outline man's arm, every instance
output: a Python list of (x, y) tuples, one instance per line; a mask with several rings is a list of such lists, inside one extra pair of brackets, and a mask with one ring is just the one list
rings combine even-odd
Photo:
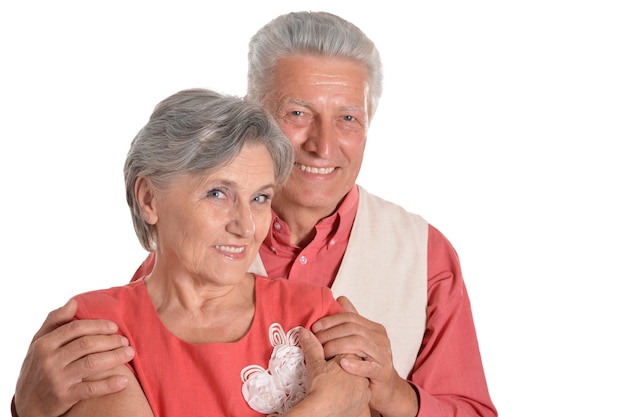
[(125, 375), (129, 382), (126, 388), (122, 390), (107, 396), (88, 399), (79, 402), (70, 409), (63, 417), (116, 417), (121, 416), (144, 417), (154, 417), (154, 414), (139, 382), (129, 367), (122, 365), (100, 374), (95, 375), (89, 379), (96, 380), (106, 379), (111, 376), (120, 375)]
[(421, 403), (420, 415), (429, 416), (444, 416), (451, 415), (477, 417), (496, 417), (497, 412), (490, 397), (482, 363), (469, 297), (465, 285), (458, 256), (451, 244), (438, 230), (431, 226), (429, 230), (428, 263), (428, 294), (427, 323), (424, 338), (410, 379), (419, 388)]
[(104, 320), (73, 320), (77, 307), (76, 301), (71, 300), (64, 306), (51, 312), (35, 335), (24, 360), (16, 386), (15, 400), (15, 411), (21, 417), (54, 417), (64, 414), (78, 401), (102, 396), (120, 391), (129, 383), (126, 375), (110, 374), (102, 379), (87, 381), (83, 380), (98, 373), (109, 370), (126, 363), (134, 357), (134, 350), (128, 346), (128, 340), (117, 333), (117, 324)]
[(354, 307), (346, 297), (339, 297), (338, 300), (345, 312), (326, 317), (314, 323), (312, 329), (324, 347), (325, 358), (331, 358), (337, 355), (349, 353), (355, 355), (342, 358), (340, 362), (343, 369), (352, 374), (369, 378), (371, 395), (370, 407), (387, 417), (413, 417), (417, 415), (419, 408), (419, 400), (416, 390), (403, 378), (399, 376), (393, 365), (390, 341), (384, 327), (359, 315)]
[(370, 378), (371, 406), (386, 417), (401, 416), (431, 416), (496, 417), (497, 413), (489, 394), (483, 369), (469, 300), (465, 287), (457, 254), (449, 242), (437, 229), (429, 225), (428, 254), (428, 301), (426, 331), (409, 381), (400, 378), (393, 368), (390, 343), (384, 327), (361, 316), (343, 301), (345, 313), (325, 317), (313, 325), (312, 329), (323, 344), (326, 357), (331, 357), (339, 353), (352, 353), (365, 359), (361, 361), (342, 359), (341, 367), (354, 374)]

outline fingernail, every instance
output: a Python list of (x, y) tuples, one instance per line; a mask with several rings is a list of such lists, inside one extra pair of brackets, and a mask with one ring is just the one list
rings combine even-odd
[(125, 347), (124, 353), (125, 353), (127, 357), (132, 358), (134, 356), (135, 352), (133, 348), (131, 347), (127, 347), (126, 349)]
[(302, 327), (299, 331), (299, 335), (300, 339), (306, 339), (310, 338), (310, 333), (307, 329), (303, 328)]

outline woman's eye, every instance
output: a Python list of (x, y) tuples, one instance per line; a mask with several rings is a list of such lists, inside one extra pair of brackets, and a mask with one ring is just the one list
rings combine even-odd
[(268, 202), (271, 198), (272, 197), (268, 194), (263, 194), (255, 197), (253, 200), (254, 201), (258, 203), (264, 203)]

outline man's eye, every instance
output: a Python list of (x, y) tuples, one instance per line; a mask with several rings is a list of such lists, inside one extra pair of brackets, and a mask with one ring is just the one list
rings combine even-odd
[(214, 198), (221, 198), (225, 195), (224, 194), (222, 191), (218, 190), (211, 190), (207, 193), (207, 197)]
[(349, 116), (344, 116), (344, 120), (349, 121), (354, 121), (357, 119), (353, 116), (347, 115)]
[(296, 110), (285, 112), (283, 117), (281, 118), (281, 122), (291, 126), (298, 127), (305, 127), (312, 123), (312, 115), (306, 111)]

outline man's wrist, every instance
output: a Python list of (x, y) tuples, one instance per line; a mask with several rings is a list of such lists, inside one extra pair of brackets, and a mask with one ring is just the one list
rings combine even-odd
[(416, 417), (419, 416), (420, 405), (421, 403), (421, 399), (419, 390), (416, 385), (411, 382), (412, 381), (407, 380), (408, 383), (415, 393), (417, 402), (417, 410)]
[(418, 416), (420, 407), (420, 396), (419, 391), (415, 385), (410, 381), (402, 378), (399, 375), (391, 391), (392, 395), (385, 401), (384, 406), (373, 405), (382, 416), (397, 417), (414, 417)]

